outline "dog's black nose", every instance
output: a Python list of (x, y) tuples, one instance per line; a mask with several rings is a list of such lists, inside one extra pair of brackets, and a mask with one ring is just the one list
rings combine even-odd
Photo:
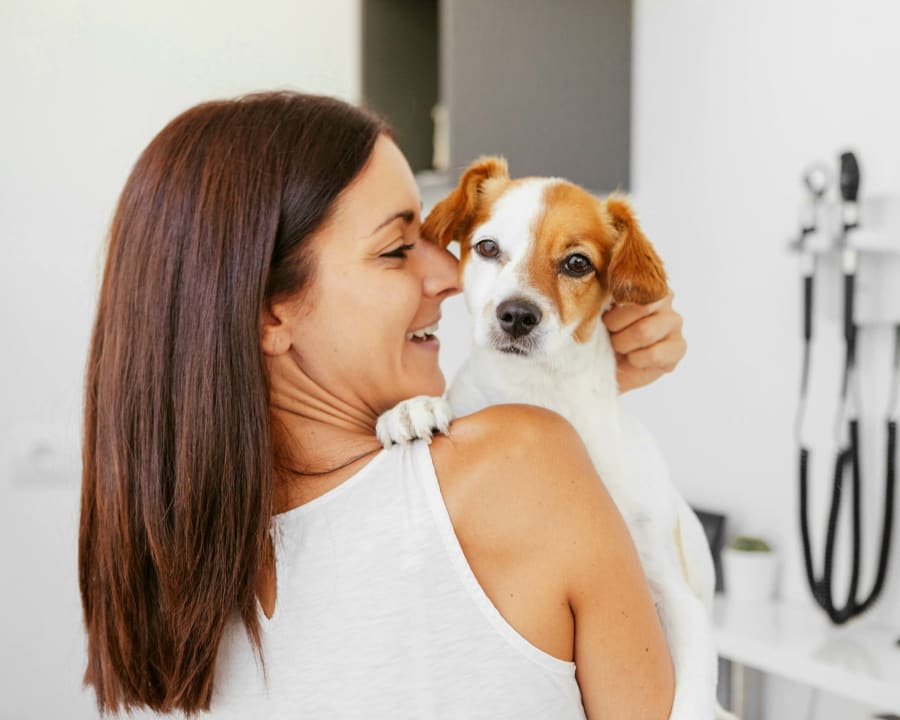
[(519, 299), (513, 299), (502, 302), (497, 308), (496, 313), (502, 329), (514, 339), (529, 334), (540, 322), (542, 314), (537, 306), (527, 301)]

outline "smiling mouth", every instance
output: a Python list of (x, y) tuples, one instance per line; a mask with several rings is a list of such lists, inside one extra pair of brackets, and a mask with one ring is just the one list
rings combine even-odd
[(424, 342), (435, 338), (435, 334), (437, 331), (440, 323), (437, 321), (430, 325), (417, 330), (407, 333), (406, 339), (415, 342)]

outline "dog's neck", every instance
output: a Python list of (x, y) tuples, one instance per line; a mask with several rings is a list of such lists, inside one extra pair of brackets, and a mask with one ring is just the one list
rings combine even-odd
[[(521, 402), (539, 405), (560, 413), (580, 429), (586, 426), (600, 426), (609, 430), (617, 430), (619, 413), (615, 355), (606, 328), (598, 320), (598, 326), (590, 339), (582, 343), (572, 341), (551, 355), (522, 357), (479, 346), (474, 347), (465, 371), (465, 384), (476, 387), (485, 401), (480, 406), (500, 403)], [(471, 412), (481, 408), (470, 406), (453, 410)]]
[(624, 477), (625, 459), (619, 406), (615, 354), (605, 327), (599, 321), (594, 336), (584, 343), (571, 343), (549, 357), (521, 357), (482, 347), (474, 347), (468, 362), (461, 370), (447, 395), (456, 416), (470, 414), (491, 405), (509, 403), (523, 403), (541, 406), (554, 411), (566, 418), (584, 439), (594, 465), (601, 477), (613, 479)]

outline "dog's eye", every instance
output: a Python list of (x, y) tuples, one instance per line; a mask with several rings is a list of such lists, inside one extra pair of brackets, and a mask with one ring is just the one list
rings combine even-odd
[(572, 276), (577, 277), (583, 276), (594, 269), (592, 264), (588, 258), (581, 254), (574, 254), (566, 258), (563, 264), (563, 271)]
[(485, 239), (480, 241), (474, 246), (477, 253), (486, 258), (496, 258), (500, 252), (499, 247), (495, 241), (490, 239)]

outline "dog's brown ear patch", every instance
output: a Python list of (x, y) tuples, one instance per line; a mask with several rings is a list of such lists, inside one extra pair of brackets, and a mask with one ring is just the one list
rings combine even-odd
[(608, 283), (613, 300), (617, 303), (634, 303), (644, 305), (649, 304), (665, 297), (668, 292), (666, 273), (662, 262), (641, 229), (628, 202), (622, 196), (614, 195), (606, 199), (606, 207), (616, 235), (608, 270)]
[(425, 239), (436, 243), (445, 249), (452, 241), (459, 241), (470, 228), (479, 208), (485, 181), (496, 178), (509, 179), (506, 160), (501, 157), (485, 156), (477, 159), (468, 167), (454, 190), (431, 210), (422, 227), (422, 234)]

